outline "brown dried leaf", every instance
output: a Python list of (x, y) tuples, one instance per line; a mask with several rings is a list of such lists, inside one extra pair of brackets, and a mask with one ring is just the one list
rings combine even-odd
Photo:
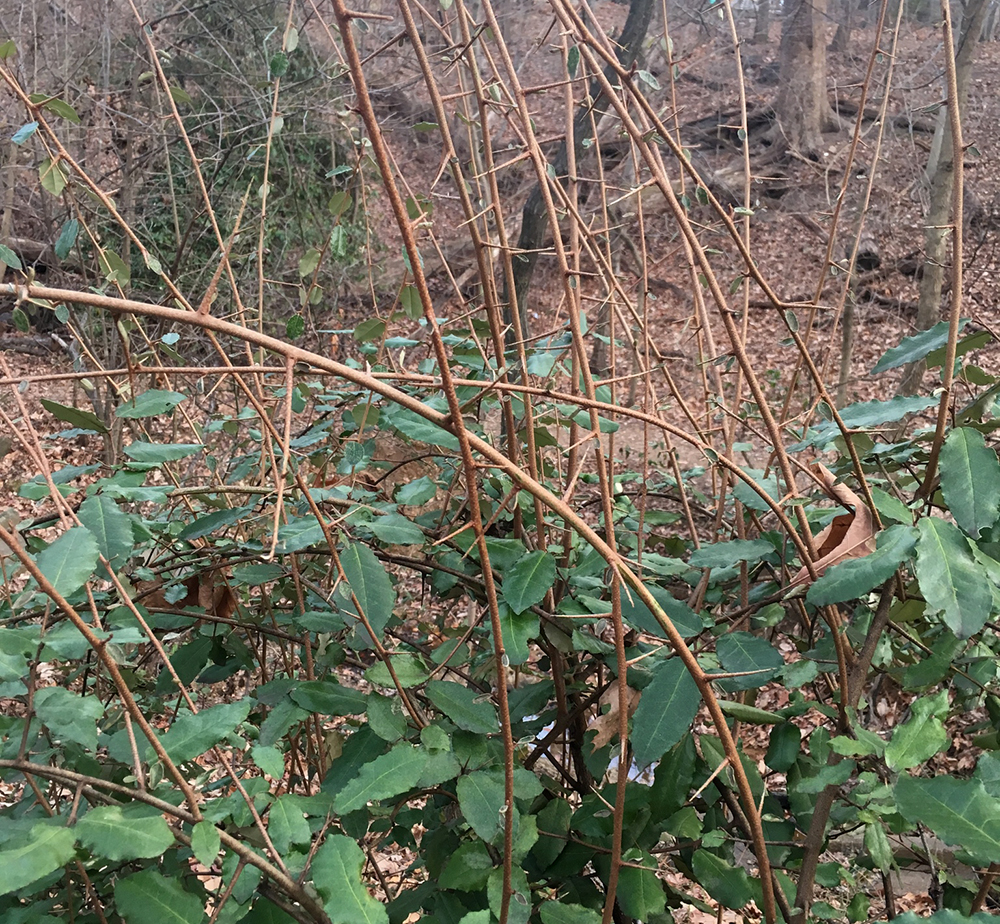
[[(853, 509), (853, 513), (839, 515), (823, 530), (814, 539), (817, 557), (813, 564), (817, 577), (831, 566), (853, 558), (865, 557), (875, 551), (876, 544), (874, 522), (870, 511), (861, 498), (842, 483), (837, 483), (834, 474), (817, 461), (811, 467), (829, 496), (845, 507)], [(811, 579), (808, 569), (804, 566), (793, 578), (792, 585), (809, 583)]]
[[(589, 723), (587, 731), (597, 730), (593, 743), (593, 748), (595, 752), (609, 743), (618, 731), (618, 698), (617, 687), (611, 686), (601, 698), (601, 702), (610, 705), (609, 711), (597, 716)], [(628, 706), (628, 715), (631, 717), (635, 710), (641, 697), (641, 692), (627, 686)]]

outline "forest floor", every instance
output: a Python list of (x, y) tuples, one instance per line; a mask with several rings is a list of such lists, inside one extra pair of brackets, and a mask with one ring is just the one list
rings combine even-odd
[[(875, 378), (868, 373), (885, 350), (914, 331), (917, 280), (910, 269), (920, 258), (927, 191), (923, 178), (941, 86), (940, 32), (929, 27), (904, 25), (900, 33), (884, 135), (875, 121), (864, 120), (847, 187), (841, 194), (842, 177), (851, 149), (854, 115), (873, 37), (872, 29), (857, 31), (849, 53), (829, 53), (831, 100), (843, 103), (845, 130), (825, 137), (826, 150), (819, 162), (783, 157), (767, 165), (752, 186), (752, 252), (760, 270), (784, 301), (811, 301), (819, 291), (817, 322), (811, 341), (821, 368), (836, 370), (840, 351), (839, 310), (845, 299), (845, 276), (830, 276), (822, 258), (837, 199), (843, 202), (834, 261), (842, 261), (864, 211), (864, 236), (876, 244), (882, 264), (867, 275), (856, 309), (858, 323), (847, 390), (848, 402), (887, 397), (898, 384), (898, 372)], [(964, 136), (968, 142), (966, 196), (971, 215), (965, 258), (964, 314), (976, 328), (997, 332), (1000, 295), (1000, 141), (994, 127), (1000, 123), (1000, 43), (981, 46), (972, 83)], [(696, 164), (715, 194), (740, 206), (742, 193), (732, 188), (733, 167), (743, 158), (739, 148), (705, 126), (732, 123), (739, 99), (732, 46), (721, 25), (692, 22), (679, 27), (675, 36), (677, 113), (681, 139), (696, 152)], [(696, 358), (705, 341), (697, 339), (691, 277), (671, 218), (657, 205), (645, 210), (643, 238), (634, 242), (646, 256), (651, 297), (647, 304), (647, 334), (669, 360), (672, 374), (683, 395), (700, 401), (704, 385), (703, 371)], [(432, 187), (440, 165), (440, 148), (414, 136), (387, 116), (386, 130), (410, 186), (427, 192), (435, 205), (434, 241), (446, 254), (458, 245), (462, 216), (446, 182)], [(783, 326), (755, 288), (748, 294), (747, 347), (756, 369), (764, 370), (774, 409), (780, 409), (796, 359), (793, 347), (783, 346)], [(777, 31), (770, 45), (742, 45), (748, 110), (761, 113), (774, 101), (777, 77)], [(36, 505), (17, 495), (22, 483), (37, 474), (37, 465), (15, 444), (0, 459), (1, 506), (26, 517), (40, 515)], [(532, 293), (532, 321), (539, 331), (552, 331), (565, 321), (560, 279), (543, 257)], [(56, 347), (46, 357), (19, 352), (14, 336), (7, 333), (4, 379), (69, 372), (70, 359)], [(87, 400), (72, 383), (57, 381), (30, 389), (25, 398), (31, 424), (43, 436), (61, 428), (38, 402), (41, 395), (69, 406)], [(720, 244), (712, 262), (726, 283), (744, 273), (709, 210), (695, 205), (691, 216)], [(533, 112), (540, 136), (559, 136), (564, 119), (561, 91), (533, 96)], [(541, 48), (522, 70), (522, 79), (531, 86), (552, 82), (562, 64), (558, 55)], [(516, 238), (520, 205), (532, 181), (523, 163), (507, 171), (510, 233)], [(348, 330), (374, 310), (353, 291), (344, 296), (330, 326)], [(396, 237), (383, 199), (371, 204), (369, 219), (376, 234), (394, 254)], [(63, 465), (83, 465), (95, 461), (94, 443), (60, 443)], [(433, 278), (443, 316), (467, 310), (443, 275)], [(899, 883), (898, 908), (927, 908), (927, 896), (910, 880)], [(973, 357), (988, 372), (1000, 372), (1000, 336)], [(642, 427), (624, 426), (615, 439), (621, 451), (642, 449)], [(967, 739), (956, 733), (953, 749), (942, 760), (969, 762), (972, 752)], [(751, 162), (770, 160), (774, 152), (750, 133)], [(604, 1), (593, 5), (614, 21), (625, 15), (620, 5)], [(640, 285), (637, 267), (626, 262), (623, 277), (632, 292)], [(729, 354), (721, 322), (713, 332), (720, 360)], [(891, 728), (907, 705), (902, 701), (879, 717)], [(546, 21), (525, 23), (526, 34), (545, 34)], [(669, 73), (650, 67), (666, 95)], [(878, 108), (882, 94), (874, 86), (867, 106)], [(924, 386), (933, 389), (937, 373), (928, 373)], [(398, 333), (421, 336), (415, 325)], [(343, 359), (349, 338), (337, 342)], [(689, 921), (702, 920), (692, 908)], [(394, 264), (387, 258), (390, 283)]]

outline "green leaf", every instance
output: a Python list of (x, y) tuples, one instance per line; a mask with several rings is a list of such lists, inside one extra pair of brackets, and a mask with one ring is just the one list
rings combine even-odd
[[(527, 924), (531, 913), (532, 905), (530, 888), (524, 870), (515, 864), (511, 872), (511, 884), (512, 894), (509, 901), (508, 924)], [(503, 884), (503, 869), (499, 867), (494, 869), (489, 878), (487, 888), (487, 895), (490, 908), (496, 920), (500, 919), (502, 908)]]
[(505, 785), (502, 771), (492, 770), (479, 770), (459, 778), (456, 789), (460, 808), (466, 820), (478, 836), (484, 841), (491, 843), (498, 839), (504, 830), (503, 812), (505, 801)]
[(735, 540), (703, 546), (692, 553), (689, 562), (692, 568), (721, 568), (730, 567), (739, 561), (755, 562), (767, 555), (775, 552), (774, 546), (766, 540), (757, 539), (753, 540)]
[(320, 251), (314, 248), (309, 248), (299, 260), (298, 268), (299, 276), (302, 277), (310, 276), (315, 272), (319, 265), (321, 255)]
[(602, 919), (599, 911), (577, 904), (551, 900), (542, 902), (538, 909), (543, 924), (600, 924)]
[(42, 93), (34, 93), (29, 96), (31, 102), (50, 112), (75, 124), (80, 124), (81, 120), (75, 109), (70, 105), (61, 99), (56, 97), (50, 97)]
[(396, 492), (395, 497), (397, 503), (407, 506), (417, 506), (425, 504), (434, 498), (437, 492), (437, 488), (433, 480), (426, 476), (423, 476), (399, 487)]
[[(387, 573), (370, 548), (360, 543), (351, 543), (340, 555), (341, 564), (347, 577), (351, 590), (354, 594), (362, 611), (377, 635), (381, 636), (392, 613), (396, 598), (395, 590)], [(348, 612), (354, 613), (353, 604), (349, 604)]]
[(99, 494), (86, 497), (77, 513), (83, 525), (88, 529), (95, 539), (100, 553), (111, 565), (114, 570), (127, 560), (134, 548), (133, 519), (126, 513), (107, 495)]
[(765, 639), (746, 632), (730, 632), (718, 640), (716, 649), (723, 671), (736, 673), (764, 671), (743, 677), (727, 679), (721, 683), (727, 691), (752, 689), (762, 686), (776, 675), (784, 665), (784, 661), (780, 653)]
[(395, 512), (376, 517), (366, 524), (380, 541), (390, 545), (412, 545), (421, 544), (424, 540), (424, 533), (418, 526), (405, 516)]
[(426, 693), (431, 702), (458, 727), (466, 731), (482, 735), (496, 733), (499, 729), (495, 708), (488, 698), (483, 701), (477, 701), (479, 694), (460, 684), (449, 681), (432, 681), (427, 684)]
[(394, 427), (404, 436), (411, 440), (436, 446), (455, 451), (459, 450), (459, 441), (452, 433), (429, 421), (415, 412), (406, 408), (397, 407), (392, 410), (390, 419), (386, 421)]
[(570, 79), (575, 78), (580, 59), (580, 50), (577, 45), (573, 45), (569, 50), (567, 54), (567, 72)]
[(902, 774), (895, 785), (895, 797), (898, 810), (908, 821), (923, 823), (946, 843), (962, 847), (984, 864), (1000, 861), (1000, 800), (988, 795), (982, 782), (974, 779), (962, 780), (942, 775), (931, 778), (916, 778)]
[(66, 221), (63, 225), (54, 246), (54, 251), (56, 255), (60, 260), (64, 260), (68, 256), (76, 242), (79, 230), (79, 220), (72, 218)]
[(311, 867), (315, 887), (325, 901), (325, 909), (333, 924), (388, 924), (389, 920), (385, 907), (370, 896), (361, 878), (361, 871), (366, 862), (365, 854), (353, 840), (342, 835), (332, 835), (327, 838), (314, 857)]
[(866, 823), (864, 835), (864, 845), (878, 869), (887, 874), (891, 871), (893, 860), (892, 849), (881, 820)]
[(147, 464), (161, 464), (166, 462), (177, 461), (199, 452), (205, 447), (201, 444), (159, 444), (136, 440), (124, 448), (125, 455), (137, 462)]
[(819, 606), (858, 599), (889, 579), (903, 561), (909, 558), (916, 544), (919, 534), (915, 528), (901, 525), (893, 525), (878, 535), (876, 551), (863, 557), (848, 560), (830, 567), (807, 590), (808, 603)]
[(638, 766), (645, 767), (657, 760), (682, 737), (692, 723), (701, 703), (701, 698), (695, 683), (679, 658), (671, 658), (657, 667), (652, 680), (643, 691), (639, 704), (635, 711), (631, 739), (634, 746), (634, 759)]
[(231, 734), (246, 718), (253, 702), (249, 697), (239, 701), (211, 706), (196, 714), (188, 713), (176, 719), (161, 740), (171, 759), (176, 763), (188, 761), (202, 754)]
[(99, 264), (106, 280), (112, 283), (116, 283), (123, 287), (129, 285), (131, 269), (118, 254), (110, 250), (103, 250), (98, 253)]
[(477, 891), (485, 887), (494, 864), (486, 846), (482, 841), (478, 840), (464, 843), (458, 848), (448, 861), (438, 881), (440, 888), (464, 891)]
[(52, 873), (74, 858), (76, 837), (73, 831), (66, 828), (43, 823), (39, 823), (32, 828), (24, 844), (13, 849), (0, 851), (0, 896), (19, 890)]
[(272, 56), (269, 63), (269, 71), (272, 78), (278, 78), (283, 76), (287, 73), (289, 65), (289, 57), (285, 52), (279, 51)]
[(769, 746), (764, 759), (767, 766), (773, 770), (784, 773), (792, 767), (798, 757), (801, 748), (802, 738), (801, 730), (791, 722), (786, 722), (775, 726), (771, 731), (769, 741)]
[(193, 99), (191, 96), (186, 90), (179, 86), (174, 86), (172, 85), (168, 87), (168, 91), (173, 101), (178, 104), (193, 104)]
[(91, 851), (94, 857), (116, 861), (161, 857), (174, 843), (174, 836), (168, 824), (156, 810), (140, 804), (126, 806), (102, 806), (91, 809), (76, 825), (75, 831), (82, 845)]
[(114, 891), (117, 909), (126, 924), (148, 924), (151, 920), (160, 924), (200, 924), (204, 919), (204, 907), (202, 899), (184, 890), (179, 879), (167, 878), (154, 870), (149, 869), (120, 878), (116, 884)]
[(17, 53), (16, 44), (12, 39), (9, 39), (0, 44), (0, 59), (5, 61), (12, 57)]
[[(429, 672), (424, 662), (420, 656), (404, 652), (389, 655), (390, 661), (397, 680), (402, 687), (409, 688), (423, 684), (429, 678)], [(378, 661), (365, 672), (365, 679), (371, 683), (386, 688), (393, 688), (395, 684), (384, 661)]]
[(356, 326), (353, 332), (354, 338), (361, 343), (369, 342), (381, 339), (385, 333), (387, 325), (384, 320), (377, 318), (369, 318)]
[(276, 779), (282, 778), (285, 770), (284, 756), (278, 748), (271, 746), (264, 746), (256, 745), (251, 750), (251, 758), (256, 766), (265, 774)]
[[(886, 351), (873, 369), (870, 374), (875, 375), (923, 359), (934, 350), (946, 345), (949, 335), (949, 322), (943, 321), (930, 328), (902, 340), (899, 345)], [(960, 329), (968, 323), (968, 319), (960, 319)]]
[(278, 540), (281, 551), (286, 554), (308, 548), (325, 542), (325, 535), (322, 527), (312, 515), (293, 518), (279, 527), (278, 532)]
[(336, 797), (334, 806), (338, 814), (343, 815), (364, 807), (369, 802), (392, 798), (412, 789), (422, 773), (428, 758), (427, 752), (410, 744), (401, 744), (362, 767), (358, 775), (345, 786)]
[(311, 830), (301, 806), (301, 797), (293, 794), (283, 794), (270, 807), (267, 818), (267, 831), (277, 851), (282, 855), (286, 854), (291, 845), (304, 845), (309, 843), (311, 838)]
[(353, 199), (350, 193), (346, 191), (338, 191), (333, 194), (328, 204), (328, 209), (331, 214), (335, 216), (339, 216), (348, 210), (353, 203)]
[(528, 658), (530, 654), (530, 639), (537, 637), (539, 633), (539, 617), (529, 612), (514, 614), (508, 606), (501, 606), (500, 611), (500, 619), (504, 648), (509, 664), (515, 666), (523, 664)]
[(286, 322), (286, 338), (290, 340), (298, 339), (304, 333), (306, 325), (305, 318), (299, 313), (288, 318)]
[(548, 552), (536, 551), (525, 554), (510, 571), (503, 576), (503, 598), (514, 613), (522, 613), (539, 603), (554, 584), (556, 573), (556, 561)]
[(981, 630), (991, 612), (992, 596), (989, 580), (983, 567), (975, 561), (967, 540), (957, 527), (951, 523), (935, 517), (925, 517), (920, 520), (915, 571), (921, 591), (926, 601), (928, 614), (941, 614), (945, 623), (958, 638), (967, 638)]
[[(647, 585), (647, 589), (683, 637), (688, 638), (698, 635), (704, 628), (702, 619), (682, 601), (677, 599), (665, 588), (655, 585)], [(634, 590), (623, 587), (621, 597), (622, 615), (625, 620), (636, 628), (658, 637), (664, 637), (664, 630), (651, 611)]]
[(911, 716), (901, 725), (896, 727), (884, 753), (886, 762), (891, 770), (898, 771), (911, 768), (923, 763), (948, 746), (951, 740), (941, 719), (947, 715), (949, 705), (947, 691), (942, 689), (934, 695), (917, 699), (910, 705)]
[(39, 177), (42, 187), (51, 194), (58, 197), (67, 186), (67, 179), (61, 164), (48, 157), (39, 165)]
[(919, 396), (898, 396), (887, 400), (863, 402), (849, 405), (842, 409), (840, 414), (845, 426), (855, 429), (870, 428), (898, 421), (911, 414), (920, 412), (938, 403), (938, 398)]
[(738, 910), (751, 901), (753, 895), (746, 871), (740, 867), (733, 867), (722, 859), (706, 850), (698, 850), (693, 855), (691, 865), (695, 876), (711, 897), (727, 908)]
[(629, 917), (647, 921), (653, 916), (663, 912), (666, 904), (666, 896), (658, 875), (657, 860), (650, 854), (634, 848), (623, 852), (623, 860), (644, 868), (637, 868), (633, 865), (623, 867), (620, 872), (617, 898), (623, 912)]
[(941, 490), (951, 513), (962, 530), (971, 537), (978, 538), (983, 530), (991, 528), (1000, 516), (1000, 462), (995, 451), (987, 446), (984, 437), (978, 430), (964, 427), (953, 430), (948, 436), (941, 451), (940, 464)]
[(191, 841), (191, 849), (198, 861), (207, 867), (211, 867), (218, 855), (221, 845), (221, 840), (218, 828), (210, 822), (202, 821), (195, 824), (192, 830)]
[(151, 389), (134, 397), (133, 400), (117, 407), (114, 412), (118, 418), (129, 419), (135, 419), (165, 415), (171, 413), (175, 407), (187, 399), (186, 395), (172, 391)]
[(37, 564), (42, 573), (58, 592), (65, 597), (72, 594), (84, 585), (91, 577), (98, 563), (99, 549), (97, 542), (91, 532), (86, 527), (73, 527), (61, 535), (37, 556)]
[(719, 704), (723, 713), (742, 722), (753, 724), (771, 725), (784, 723), (788, 720), (779, 714), (737, 701), (720, 700)]
[(21, 271), (23, 267), (16, 253), (6, 245), (0, 244), (0, 263), (16, 271)]
[(290, 692), (291, 699), (300, 707), (310, 712), (326, 715), (346, 716), (364, 714), (366, 707), (366, 697), (364, 693), (330, 680), (322, 681), (307, 681), (299, 683)]
[(39, 401), (45, 409), (58, 419), (70, 424), (74, 427), (87, 430), (92, 430), (99, 433), (109, 433), (108, 429), (105, 425), (94, 413), (69, 406), (63, 405), (43, 397)]

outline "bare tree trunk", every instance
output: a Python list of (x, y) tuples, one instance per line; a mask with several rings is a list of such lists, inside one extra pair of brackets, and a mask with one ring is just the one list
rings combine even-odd
[(756, 10), (756, 17), (754, 34), (752, 40), (754, 44), (767, 44), (769, 41), (770, 25), (770, 9), (771, 5), (770, 0), (758, 0)]
[[(530, 194), (522, 212), (522, 221), (517, 253), (513, 262), (514, 293), (504, 292), (506, 323), (511, 323), (511, 302), (515, 301), (524, 338), (529, 336), (527, 297), (548, 221), (540, 186), (536, 185)], [(617, 38), (619, 62), (627, 68), (636, 60), (650, 24), (654, 8), (653, 0), (630, 0), (629, 12), (621, 36)], [(610, 105), (598, 83), (593, 80), (588, 104), (581, 107), (574, 121), (574, 139), (575, 155), (578, 162), (585, 150), (585, 143), (590, 135), (591, 120), (598, 122)], [(553, 161), (554, 174), (564, 182), (569, 158), (565, 140)], [(559, 228), (552, 228), (553, 234), (559, 234)]]
[[(949, 120), (943, 108), (929, 159), (928, 169), (931, 188), (929, 209), (926, 218), (924, 264), (919, 293), (916, 323), (917, 330), (927, 330), (940, 319), (943, 282), (945, 275), (949, 232), (948, 223), (951, 214), (955, 155)], [(969, 0), (956, 52), (957, 104), (960, 118), (964, 119), (967, 109), (968, 89), (978, 41), (990, 0)], [(908, 367), (899, 388), (901, 394), (914, 393), (921, 383), (924, 367), (922, 362)]]
[(857, 4), (857, 0), (841, 0), (837, 31), (830, 45), (830, 50), (840, 53), (847, 51), (850, 43), (851, 34), (854, 27), (854, 21)]
[(817, 158), (822, 147), (822, 131), (840, 128), (829, 103), (826, 84), (826, 40), (824, 26), (826, 19), (826, 0), (794, 0), (783, 24), (780, 51), (780, 87), (775, 107), (778, 123), (776, 127), (775, 141), (783, 137), (786, 147), (808, 157)]

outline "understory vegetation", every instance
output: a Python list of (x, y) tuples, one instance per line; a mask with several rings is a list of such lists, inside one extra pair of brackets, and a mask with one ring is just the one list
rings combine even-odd
[[(0, 522), (0, 920), (5, 924), (280, 924), (574, 924), (911, 919), (916, 908), (943, 922), (993, 918), (1000, 855), (1000, 462), (994, 449), (1000, 380), (990, 313), (966, 297), (964, 235), (990, 261), (989, 207), (974, 213), (963, 161), (983, 156), (963, 133), (962, 36), (988, 30), (985, 4), (927, 26), (925, 12), (887, 3), (854, 31), (853, 115), (844, 97), (828, 123), (787, 133), (791, 102), (764, 103), (744, 55), (760, 27), (776, 46), (782, 18), (755, 22), (726, 3), (692, 7), (546, 0), (332, 3), (127, 3), (88, 19), (88, 3), (2, 16), (0, 67), (4, 119), (0, 295), (17, 337), (0, 356), (4, 504)], [(866, 225), (894, 130), (935, 161), (907, 207), (947, 200), (947, 217), (910, 231), (911, 282), (935, 310), (869, 329), (862, 359), (855, 355), (859, 304), (897, 305), (909, 290), (878, 275), (894, 239)], [(933, 30), (935, 110), (902, 124), (891, 111), (898, 41)], [(727, 83), (687, 119), (681, 70), (708, 47)], [(760, 245), (780, 222), (805, 234), (787, 264)], [(896, 874), (910, 863), (927, 867), (925, 903), (899, 893)], [(817, 220), (786, 204), (808, 182), (827, 190)], [(44, 335), (61, 352), (23, 364), (15, 349)]]

